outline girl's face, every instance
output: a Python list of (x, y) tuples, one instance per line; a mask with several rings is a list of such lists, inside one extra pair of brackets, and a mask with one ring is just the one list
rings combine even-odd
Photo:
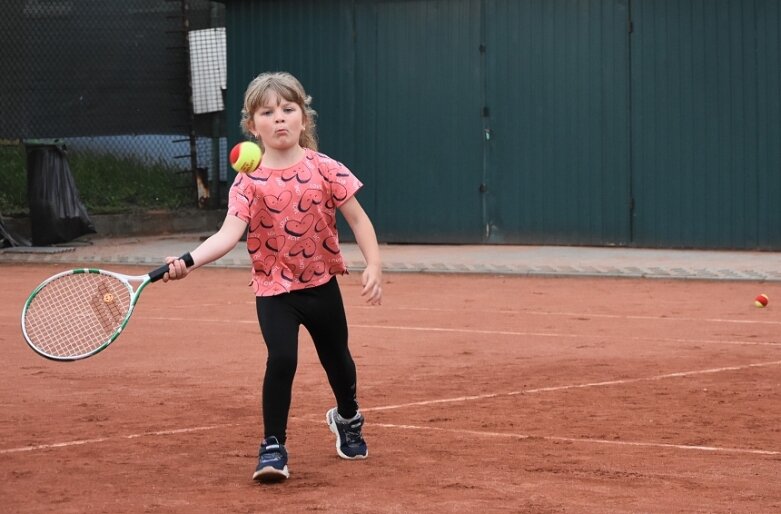
[(262, 141), (266, 151), (271, 149), (282, 151), (287, 150), (299, 144), (301, 134), (305, 127), (303, 112), (299, 105), (281, 97), (272, 91), (264, 104), (255, 110), (252, 117), (250, 131), (256, 138)]

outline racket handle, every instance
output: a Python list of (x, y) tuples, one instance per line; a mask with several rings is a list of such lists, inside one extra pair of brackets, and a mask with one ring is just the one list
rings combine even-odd
[(188, 252), (179, 257), (185, 262), (187, 268), (189, 268), (193, 266), (194, 265), (194, 261), (190, 253)]
[[(163, 278), (163, 277), (169, 270), (169, 264), (165, 264), (154, 270), (149, 273), (150, 282), (155, 282)], [(188, 268), (193, 266), (194, 262), (192, 257), (189, 251), (180, 257), (185, 263)]]

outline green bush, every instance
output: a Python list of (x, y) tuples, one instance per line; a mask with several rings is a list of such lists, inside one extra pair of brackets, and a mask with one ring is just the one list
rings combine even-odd
[[(81, 199), (89, 212), (95, 214), (124, 212), (139, 209), (172, 209), (196, 206), (195, 189), (192, 176), (164, 163), (147, 164), (134, 157), (120, 157), (110, 154), (82, 151), (67, 153), (68, 162)], [(0, 146), (0, 213), (7, 216), (23, 215), (29, 212), (27, 201), (26, 160), (24, 146)]]
[(7, 215), (19, 215), (28, 213), (27, 201), (25, 155), (22, 147), (16, 146), (0, 146), (0, 213)]

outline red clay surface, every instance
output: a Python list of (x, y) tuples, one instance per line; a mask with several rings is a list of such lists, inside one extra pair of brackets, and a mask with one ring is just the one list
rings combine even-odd
[[(0, 512), (115, 513), (174, 512), (768, 512), (781, 510), (781, 348), (777, 285), (761, 283), (447, 275), (387, 274), (383, 307), (366, 307), (359, 296), (359, 273), (340, 279), (351, 325), (351, 347), (358, 366), (360, 397), (371, 458), (355, 463), (339, 459), (323, 417), (334, 402), (308, 336), (304, 330), (289, 426), (290, 480), (265, 486), (251, 481), (261, 431), (259, 398), (265, 357), (246, 270), (202, 269), (183, 282), (148, 286), (125, 333), (101, 355), (75, 363), (47, 362), (24, 344), (18, 324), (21, 307), (31, 289), (63, 266), (1, 265), (0, 274), (0, 342), (2, 346), (0, 397)], [(752, 306), (755, 295), (769, 293), (770, 305), (762, 310)], [(148, 270), (121, 266), (116, 270), (138, 275)]]

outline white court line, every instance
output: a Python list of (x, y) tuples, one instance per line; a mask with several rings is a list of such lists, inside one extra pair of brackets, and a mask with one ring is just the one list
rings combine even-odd
[[(648, 377), (556, 386), (508, 392), (415, 402), (379, 407), (361, 408), (365, 412), (390, 410), (413, 406), (419, 406), (458, 402), (515, 395), (614, 385), (681, 377), (779, 365), (781, 361), (762, 363), (670, 373)], [(584, 442), (603, 444), (619, 444), (637, 446), (663, 447), (694, 450), (736, 452), (775, 455), (781, 452), (774, 451), (679, 445), (660, 443), (626, 442), (585, 438), (581, 439), (551, 436), (534, 436), (438, 428), (434, 427), (418, 427), (406, 425), (374, 424), (383, 427), (425, 430), (442, 430), (465, 434), (526, 438), (534, 437), (551, 441)], [(241, 425), (236, 423), (205, 426), (175, 429), (109, 437), (88, 439), (4, 449), (0, 449), (0, 455), (91, 444), (121, 439), (132, 439), (144, 437), (183, 434)], [(296, 421), (297, 417), (290, 420)]]
[[(458, 313), (462, 313), (466, 310), (471, 313), (510, 314), (523, 315), (572, 317), (585, 318), (623, 319), (657, 321), (687, 321), (721, 323), (769, 325), (781, 325), (781, 320), (736, 319), (724, 318), (701, 318), (666, 316), (608, 314), (585, 312), (567, 312), (515, 310), (511, 309), (453, 309), (430, 307), (419, 307), (389, 306), (383, 305), (382, 310)], [(356, 305), (345, 305), (346, 309), (358, 309), (375, 310), (378, 306)], [(231, 305), (240, 305), (244, 302), (232, 302), (227, 304), (223, 303), (210, 303), (198, 304), (203, 307)], [(254, 306), (256, 302), (247, 302)]]
[[(650, 447), (719, 452), (741, 453), (763, 455), (781, 455), (781, 451), (706, 446), (698, 445), (681, 445), (666, 443), (607, 440), (592, 438), (575, 438), (556, 436), (534, 436), (526, 434), (507, 433), (461, 429), (450, 429), (439, 427), (428, 427), (380, 423), (372, 423), (372, 426), (394, 429), (447, 432), (462, 435), (472, 435), (482, 437), (502, 437), (520, 439), (538, 439), (559, 442), (586, 443), (646, 447)], [(240, 425), (236, 423), (226, 424), (159, 431), (111, 437), (89, 439), (14, 448), (0, 450), (0, 454), (18, 453), (83, 445), (122, 439), (133, 439), (142, 437), (172, 435), (212, 430)], [(304, 420), (301, 418), (291, 418), (291, 421)], [(322, 423), (318, 418), (317, 424)], [(306, 421), (315, 422), (310, 419)], [(365, 411), (370, 409), (361, 409)]]
[(350, 324), (350, 327), (374, 329), (385, 329), (407, 331), (424, 331), (458, 333), (472, 333), (484, 335), (499, 335), (565, 338), (606, 338), (619, 337), (623, 340), (630, 340), (698, 344), (719, 344), (748, 345), (781, 346), (781, 342), (753, 341), (725, 340), (713, 340), (666, 338), (657, 338), (634, 336), (613, 336), (602, 334), (558, 333), (491, 330), (433, 327), (422, 327), (379, 325)]
[(405, 326), (383, 325), (349, 324), (350, 327), (373, 329), (384, 329), (389, 330), (412, 331), (434, 332), (455, 333), (468, 333), (486, 335), (500, 335), (523, 336), (554, 337), (574, 338), (585, 337), (580, 334), (565, 334), (541, 332), (510, 331), (502, 330), (473, 329), (461, 328), (439, 327), (423, 327)]
[[(670, 373), (656, 376), (557, 386), (498, 393), (424, 401), (362, 409), (366, 412), (398, 409), (411, 406), (422, 406), (516, 395), (625, 384), (713, 373), (779, 365), (781, 361), (774, 361), (744, 365)], [(0, 449), (0, 455), (98, 443), (118, 439), (133, 439), (142, 437), (171, 435), (211, 430), (239, 425), (235, 423), (158, 431), (110, 437), (89, 439), (4, 449)], [(485, 432), (474, 432), (463, 430), (451, 430), (461, 433), (521, 438), (535, 437), (546, 440), (574, 442), (589, 442), (601, 444), (616, 444), (636, 446), (646, 446), (709, 451), (735, 452), (776, 455), (781, 452), (773, 451), (679, 445), (660, 443), (626, 442), (609, 440), (568, 438), (549, 436), (531, 436)], [(565, 338), (608, 337), (604, 335), (591, 335), (544, 333), (427, 327), (388, 326), (372, 325), (350, 325), (359, 328), (473, 333), (489, 335), (533, 336)], [(255, 320), (239, 320), (169, 317), (145, 317), (145, 319), (169, 321), (197, 321), (219, 323), (240, 323), (257, 324)], [(746, 342), (736, 341), (703, 341), (680, 339), (672, 339), (667, 341), (691, 343), (750, 344), (763, 344), (777, 346), (779, 343)], [(425, 430), (447, 430), (434, 427), (418, 427), (402, 425), (380, 425), (379, 426)], [(634, 337), (634, 339), (657, 341), (666, 341), (657, 338), (646, 338)], [(562, 315), (576, 315), (573, 313), (562, 313)], [(671, 319), (669, 318), (651, 318), (655, 319)]]
[(775, 320), (730, 319), (728, 318), (702, 318), (663, 316), (633, 315), (604, 314), (588, 313), (558, 312), (533, 311), (520, 311), (525, 314), (585, 317), (617, 319), (628, 319), (662, 321), (685, 321), (708, 322), (723, 323), (746, 324), (758, 324), (781, 325), (781, 321)]
[(56, 443), (29, 446), (5, 449), (0, 449), (0, 454), (6, 454), (22, 452), (26, 452), (49, 449), (92, 444), (121, 439), (134, 439), (144, 437), (155, 436), (172, 435), (205, 431), (239, 425), (235, 424), (221, 424), (216, 425), (175, 429), (116, 436), (78, 440)]
[[(472, 313), (509, 314), (547, 316), (585, 317), (594, 318), (671, 321), (686, 321), (709, 322), (745, 324), (758, 324), (781, 325), (781, 320), (762, 320), (715, 318), (701, 318), (666, 316), (607, 314), (584, 312), (570, 312), (536, 311), (505, 309), (451, 309), (431, 307), (405, 307), (383, 306), (383, 310), (434, 312), (453, 312), (462, 313), (466, 311)], [(347, 308), (356, 309), (376, 309), (376, 306), (351, 305)]]
[(526, 394), (598, 387), (661, 380), (669, 378), (678, 378), (697, 375), (717, 373), (728, 371), (736, 371), (755, 368), (781, 365), (781, 360), (769, 362), (756, 363), (739, 366), (734, 366), (669, 373), (653, 376), (578, 384), (573, 384), (512, 391), (500, 393), (491, 393), (480, 395), (474, 395), (406, 403), (401, 404), (366, 408), (360, 409), (367, 412), (391, 410), (414, 406), (421, 406), (469, 401), (493, 398), (514, 396)]
[[(777, 346), (781, 347), (781, 342), (726, 340), (712, 340), (655, 338), (635, 336), (614, 336), (603, 334), (591, 334), (513, 331), (436, 327), (424, 327), (381, 325), (357, 324), (349, 323), (350, 328), (380, 329), (391, 330), (429, 332), (466, 333), (485, 335), (496, 335), (534, 337), (571, 338), (569, 339), (601, 338), (605, 339), (619, 337), (623, 340), (629, 340), (697, 344), (715, 344)], [(240, 323), (257, 325), (257, 320), (212, 319), (206, 318), (160, 317), (152, 316), (144, 316), (144, 319), (163, 321), (175, 321), (236, 324)]]
[(480, 437), (501, 437), (517, 439), (538, 439), (557, 442), (586, 443), (643, 447), (665, 448), (714, 452), (723, 452), (765, 455), (781, 455), (781, 451), (748, 449), (742, 448), (721, 447), (694, 445), (682, 445), (666, 443), (642, 442), (609, 440), (590, 438), (576, 438), (553, 436), (535, 436), (524, 434), (479, 431), (459, 429), (451, 429), (439, 427), (427, 427), (411, 425), (402, 425), (379, 423), (372, 423), (370, 426), (374, 426), (393, 429), (448, 432), (460, 435), (472, 435)]

